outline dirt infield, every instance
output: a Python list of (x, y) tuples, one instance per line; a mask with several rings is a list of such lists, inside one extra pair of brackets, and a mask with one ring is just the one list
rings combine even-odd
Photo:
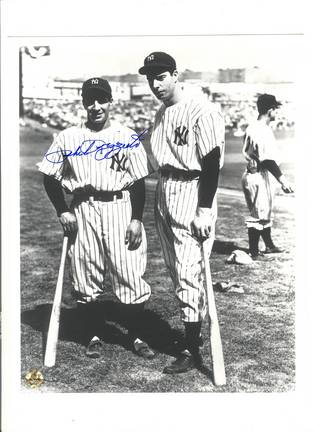
[[(23, 391), (64, 392), (286, 392), (295, 389), (295, 291), (294, 284), (295, 238), (294, 197), (279, 196), (275, 208), (274, 238), (279, 245), (285, 248), (284, 253), (267, 257), (248, 266), (229, 265), (224, 262), (234, 248), (247, 249), (247, 238), (244, 221), (247, 211), (242, 194), (237, 191), (245, 163), (238, 156), (242, 140), (234, 139), (227, 141), (226, 162), (219, 185), (225, 188), (219, 194), (219, 214), (216, 239), (213, 252), (211, 265), (214, 282), (231, 281), (243, 288), (243, 293), (216, 292), (216, 300), (224, 350), (227, 379), (227, 385), (222, 388), (215, 388), (210, 379), (209, 348), (207, 322), (203, 326), (204, 345), (203, 354), (208, 369), (206, 373), (195, 370), (181, 376), (172, 377), (162, 374), (162, 368), (172, 360), (173, 351), (169, 342), (172, 335), (182, 338), (182, 326), (170, 279), (165, 270), (153, 219), (154, 179), (146, 181), (147, 193), (144, 221), (148, 239), (148, 263), (146, 277), (152, 288), (152, 295), (145, 315), (144, 336), (159, 353), (151, 362), (137, 357), (130, 348), (116, 309), (116, 303), (110, 289), (100, 311), (107, 320), (104, 324), (103, 338), (105, 342), (103, 357), (96, 360), (85, 357), (81, 336), (84, 325), (78, 318), (68, 276), (65, 282), (56, 367), (48, 369), (43, 366), (43, 348), (55, 287), (62, 243), (62, 233), (54, 211), (43, 189), (41, 175), (37, 171), (35, 164), (40, 161), (50, 143), (52, 131), (30, 121), (21, 128), (21, 345), (21, 383)], [(30, 389), (24, 377), (32, 369), (39, 369), (43, 374), (44, 382), (37, 390)], [(286, 159), (285, 167), (289, 177), (293, 179), (293, 166)]]

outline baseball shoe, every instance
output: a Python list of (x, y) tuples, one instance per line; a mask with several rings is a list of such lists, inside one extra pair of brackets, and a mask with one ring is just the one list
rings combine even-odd
[(178, 358), (169, 365), (164, 368), (163, 373), (168, 374), (175, 374), (188, 372), (190, 370), (195, 368), (199, 368), (203, 366), (203, 362), (200, 353), (199, 353), (192, 355), (187, 351), (185, 351), (178, 356)]
[(253, 261), (260, 260), (258, 259), (263, 259), (264, 257), (264, 253), (260, 251), (256, 254), (253, 254), (249, 253), (249, 255)]
[(264, 252), (265, 254), (280, 253), (284, 252), (284, 249), (282, 249), (276, 246), (272, 246), (274, 247), (266, 247), (265, 251)]
[(151, 349), (147, 343), (138, 338), (137, 338), (133, 341), (133, 345), (135, 353), (139, 356), (146, 359), (151, 359), (155, 357), (156, 353)]
[(102, 350), (103, 348), (103, 342), (96, 336), (94, 336), (89, 343), (86, 349), (86, 356), (90, 357), (91, 358), (97, 358), (101, 357)]

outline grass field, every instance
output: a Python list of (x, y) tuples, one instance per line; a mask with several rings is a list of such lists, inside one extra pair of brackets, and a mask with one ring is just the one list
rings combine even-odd
[[(63, 392), (285, 392), (293, 390), (295, 385), (295, 326), (294, 257), (295, 229), (293, 197), (279, 196), (276, 202), (274, 232), (275, 241), (286, 249), (286, 253), (268, 257), (249, 266), (226, 265), (225, 260), (234, 248), (247, 248), (247, 237), (244, 222), (247, 212), (242, 193), (237, 194), (244, 165), (240, 155), (241, 139), (228, 137), (225, 163), (219, 185), (235, 191), (219, 194), (219, 217), (211, 267), (214, 282), (231, 280), (243, 287), (244, 293), (215, 293), (224, 350), (227, 379), (227, 385), (221, 388), (214, 387), (210, 379), (209, 342), (206, 322), (203, 329), (205, 340), (203, 355), (209, 370), (202, 372), (194, 370), (182, 376), (173, 377), (162, 374), (162, 368), (173, 359), (171, 347), (168, 342), (173, 332), (180, 337), (182, 330), (178, 308), (168, 275), (165, 270), (153, 218), (154, 181), (149, 179), (147, 183), (147, 197), (144, 220), (148, 239), (148, 264), (146, 278), (152, 288), (152, 295), (147, 308), (143, 330), (147, 339), (159, 354), (151, 361), (138, 358), (128, 346), (126, 335), (116, 311), (116, 303), (109, 289), (108, 297), (102, 306), (102, 311), (107, 319), (104, 328), (105, 349), (102, 358), (95, 360), (85, 357), (81, 336), (83, 323), (79, 321), (72, 297), (68, 274), (65, 279), (61, 324), (56, 367), (48, 369), (43, 366), (43, 348), (55, 287), (61, 251), (62, 233), (54, 211), (43, 189), (41, 176), (37, 171), (35, 165), (42, 157), (50, 143), (52, 131), (32, 122), (21, 128), (21, 337), (22, 344), (21, 381), (23, 391)], [(25, 381), (25, 374), (33, 369), (39, 369), (44, 377), (44, 384), (36, 390), (30, 389)], [(292, 141), (291, 137), (280, 142), (285, 154), (284, 169), (293, 181), (293, 166), (289, 157)]]

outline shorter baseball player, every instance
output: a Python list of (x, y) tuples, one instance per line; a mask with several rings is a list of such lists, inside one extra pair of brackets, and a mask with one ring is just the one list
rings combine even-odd
[[(146, 358), (152, 358), (154, 353), (147, 344), (138, 337), (141, 312), (151, 293), (150, 287), (143, 278), (146, 265), (146, 239), (142, 219), (145, 197), (144, 177), (152, 172), (138, 134), (128, 128), (110, 121), (109, 112), (112, 96), (111, 87), (106, 80), (96, 77), (84, 82), (82, 88), (83, 105), (87, 112), (87, 122), (79, 127), (75, 126), (62, 131), (55, 139), (45, 156), (39, 168), (44, 175), (44, 185), (47, 193), (56, 210), (65, 234), (70, 235), (71, 245), (69, 252), (73, 285), (78, 304), (84, 315), (90, 321), (86, 323), (86, 335), (88, 342), (86, 354), (91, 357), (100, 357), (102, 348), (101, 331), (104, 322), (98, 322), (96, 305), (105, 289), (104, 282), (107, 271), (114, 292), (121, 305), (131, 341), (137, 354)], [(73, 198), (70, 207), (66, 204), (64, 192), (71, 194)]]
[(279, 253), (284, 251), (273, 243), (271, 234), (273, 203), (277, 185), (279, 181), (284, 192), (289, 193), (293, 192), (292, 187), (282, 173), (279, 167), (279, 156), (274, 135), (269, 123), (275, 119), (276, 111), (281, 104), (276, 100), (275, 96), (268, 94), (262, 94), (257, 101), (258, 117), (256, 121), (248, 126), (244, 137), (243, 154), (248, 162), (247, 168), (242, 177), (242, 186), (250, 215), (246, 222), (248, 230), (249, 246), (249, 251), (252, 259), (256, 260), (262, 254), (259, 250), (259, 239), (261, 235), (266, 247), (265, 253)]

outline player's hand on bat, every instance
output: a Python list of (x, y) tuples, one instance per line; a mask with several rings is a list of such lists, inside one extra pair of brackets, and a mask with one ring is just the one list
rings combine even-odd
[(74, 214), (70, 212), (65, 212), (60, 215), (59, 220), (63, 228), (64, 232), (64, 234), (69, 236), (75, 234), (77, 231), (77, 222), (76, 218)]
[(213, 216), (212, 209), (203, 207), (198, 207), (196, 213), (196, 214), (191, 224), (192, 233), (198, 238), (200, 239), (204, 239), (209, 237), (212, 228), (213, 220)]
[(279, 179), (280, 185), (281, 183), (282, 190), (286, 193), (293, 193), (294, 191), (291, 184), (290, 183), (285, 177), (283, 174)]
[(142, 223), (141, 221), (133, 218), (127, 228), (125, 239), (125, 244), (128, 245), (128, 249), (131, 250), (136, 250), (140, 245), (142, 241)]

